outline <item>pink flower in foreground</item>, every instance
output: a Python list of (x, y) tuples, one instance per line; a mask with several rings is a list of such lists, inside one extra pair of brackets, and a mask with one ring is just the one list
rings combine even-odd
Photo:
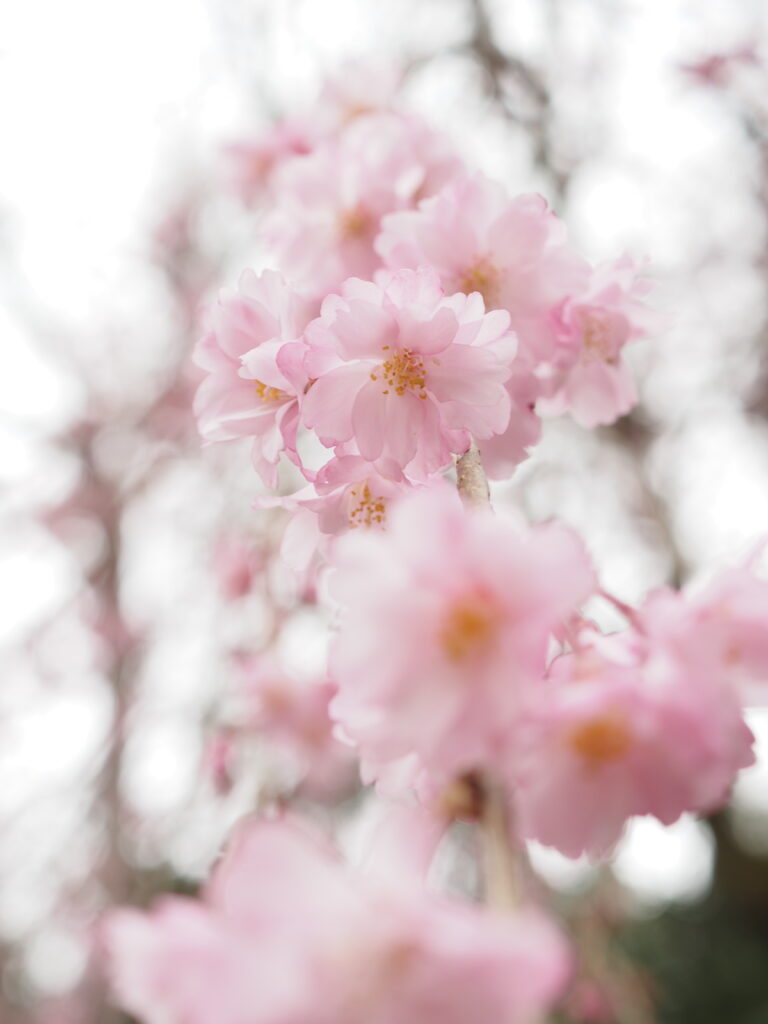
[(127, 909), (111, 914), (104, 929), (114, 989), (121, 1004), (146, 1024), (355, 1024), (475, 1024), (479, 1020), (533, 1024), (550, 1008), (567, 978), (570, 960), (563, 939), (547, 920), (533, 911), (499, 915), (471, 904), (431, 897), (409, 884), (402, 892), (378, 879), (354, 874), (320, 841), (290, 822), (249, 822), (239, 831), (208, 886), (204, 902), (166, 897), (149, 915)]
[(264, 233), (273, 246), (280, 267), (309, 292), (318, 297), (339, 288), (344, 280), (352, 276), (370, 278), (382, 262), (372, 246), (384, 214), (409, 207), (420, 197), (432, 194), (460, 170), (460, 164), (443, 139), (417, 119), (388, 112), (356, 118), (337, 139), (328, 140), (308, 156), (289, 161), (274, 178), (274, 205), (264, 225)]
[(582, 292), (569, 295), (553, 314), (560, 343), (564, 352), (570, 351), (572, 363), (564, 372), (564, 380), (554, 394), (540, 403), (539, 409), (551, 415), (569, 411), (576, 422), (588, 428), (611, 423), (631, 409), (637, 402), (636, 388), (628, 369), (621, 359), (622, 350), (627, 342), (645, 335), (650, 313), (642, 301), (650, 286), (648, 282), (639, 278), (635, 264), (626, 257), (595, 269), (587, 286)]
[(387, 764), (415, 754), (420, 764), (441, 786), (463, 772), (492, 764), (516, 720), (522, 702), (545, 669), (550, 633), (588, 597), (595, 583), (589, 559), (576, 537), (564, 527), (546, 524), (523, 534), (489, 513), (468, 514), (448, 485), (419, 490), (393, 506), (386, 533), (354, 533), (340, 539), (334, 548), (330, 589), (342, 607), (341, 625), (331, 651), (331, 672), (340, 690), (330, 709), (345, 733), (357, 744), (369, 775)]
[(588, 277), (588, 265), (567, 245), (564, 225), (548, 208), (542, 196), (526, 195), (510, 198), (503, 186), (480, 175), (456, 178), (437, 195), (421, 202), (417, 210), (392, 213), (384, 219), (376, 247), (388, 267), (431, 266), (438, 274), (446, 292), (481, 293), (487, 309), (505, 309), (511, 316), (511, 327), (519, 337), (521, 360), (544, 377), (558, 358), (558, 340), (549, 313), (567, 294), (579, 289)]
[(254, 435), (254, 463), (267, 486), (276, 486), (278, 460), (283, 450), (296, 461), (296, 436), (298, 424), (298, 392), (303, 389), (300, 367), (304, 349), (299, 339), (312, 313), (310, 305), (290, 289), (280, 274), (268, 270), (258, 275), (247, 269), (240, 277), (237, 291), (223, 291), (210, 312), (211, 327), (195, 348), (194, 359), (207, 373), (195, 396), (194, 408), (201, 434), (207, 441), (224, 441)]
[(609, 661), (594, 648), (558, 657), (527, 714), (510, 755), (516, 766), (514, 792), (517, 819), (522, 833), (575, 858), (584, 852), (604, 855), (619, 838), (630, 816), (651, 814), (668, 826), (686, 811), (707, 813), (723, 805), (738, 770), (752, 762), (751, 736), (734, 695), (714, 679), (691, 672), (688, 665), (657, 662), (653, 655), (640, 663)]
[[(434, 273), (402, 271), (377, 284), (354, 279), (345, 283), (341, 296), (329, 296), (323, 304), (321, 317), (306, 330), (309, 343), (335, 352), (341, 364), (319, 375), (304, 399), (302, 417), (327, 446), (354, 442), (361, 456), (385, 475), (394, 468), (414, 479), (424, 479), (449, 464), (452, 454), (467, 450), (471, 436), (486, 438), (503, 431), (509, 422), (510, 402), (504, 383), (510, 375), (516, 340), (508, 332), (508, 318), (502, 313), (485, 314), (481, 303), (462, 298), (445, 299)], [(314, 377), (311, 354), (306, 363), (308, 375)]]

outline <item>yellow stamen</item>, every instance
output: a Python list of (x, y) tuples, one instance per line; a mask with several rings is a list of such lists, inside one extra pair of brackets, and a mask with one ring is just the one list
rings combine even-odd
[(449, 660), (456, 662), (461, 662), (480, 654), (494, 643), (500, 623), (500, 610), (492, 599), (481, 593), (471, 593), (461, 598), (451, 605), (445, 618), (440, 634), (440, 643)]
[(289, 397), (285, 392), (277, 388), (269, 386), (260, 381), (256, 380), (254, 382), (256, 392), (259, 398), (264, 403), (281, 401)]
[(427, 396), (425, 389), (426, 385), (426, 372), (422, 358), (406, 347), (390, 357), (380, 365), (377, 372), (370, 373), (371, 379), (377, 381), (381, 375), (388, 388), (382, 390), (382, 394), (387, 394), (392, 390), (396, 395), (403, 396), (408, 391), (418, 394), (419, 398), (425, 400)]
[(607, 713), (584, 722), (573, 728), (568, 735), (569, 746), (586, 762), (587, 767), (593, 770), (624, 756), (632, 746), (632, 735), (624, 718), (616, 713)]
[(386, 499), (380, 496), (373, 496), (367, 481), (363, 481), (349, 488), (348, 497), (348, 520), (350, 528), (380, 526), (384, 525), (386, 517)]
[(606, 314), (598, 310), (588, 312), (584, 312), (581, 318), (583, 329), (583, 353), (582, 357), (585, 362), (605, 362), (613, 364), (617, 361), (611, 336), (610, 321)]
[(339, 216), (338, 223), (340, 235), (344, 239), (353, 239), (362, 237), (371, 229), (371, 219), (368, 213), (362, 207), (358, 206), (341, 212)]

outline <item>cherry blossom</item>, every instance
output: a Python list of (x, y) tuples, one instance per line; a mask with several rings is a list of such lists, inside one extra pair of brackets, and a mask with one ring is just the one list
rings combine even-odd
[(545, 669), (550, 633), (588, 596), (595, 584), (589, 560), (577, 538), (564, 527), (549, 523), (524, 533), (487, 513), (468, 515), (448, 486), (420, 490), (398, 502), (389, 514), (387, 532), (352, 533), (336, 542), (330, 591), (342, 607), (341, 625), (331, 650), (331, 672), (340, 688), (331, 710), (346, 734), (358, 744), (362, 760), (369, 769), (413, 755), (430, 775), (447, 783), (458, 774), (489, 764), (507, 743), (524, 697)]
[(564, 372), (562, 382), (554, 394), (539, 403), (539, 410), (553, 415), (568, 411), (579, 424), (588, 428), (612, 422), (636, 405), (637, 395), (631, 373), (620, 357), (626, 342), (644, 335), (651, 316), (641, 300), (649, 289), (649, 283), (638, 276), (635, 264), (625, 257), (596, 268), (583, 292), (568, 295), (553, 313), (559, 341), (564, 352), (570, 351), (573, 362)]
[[(508, 318), (501, 313), (485, 314), (481, 302), (472, 304), (472, 316), (456, 302), (444, 298), (435, 274), (425, 271), (405, 271), (383, 278), (380, 284), (353, 279), (345, 283), (340, 296), (330, 296), (323, 304), (321, 316), (307, 328), (308, 342), (335, 351), (340, 365), (318, 376), (303, 401), (302, 418), (327, 446), (354, 442), (360, 454), (383, 475), (392, 473), (392, 467), (420, 481), (448, 465), (452, 453), (467, 450), (471, 434), (482, 439), (504, 431), (509, 421), (510, 403), (505, 387), (515, 350), (515, 338), (507, 332)], [(306, 364), (309, 375), (314, 378), (310, 356)]]
[(686, 811), (710, 812), (724, 802), (738, 770), (752, 762), (751, 736), (734, 695), (718, 679), (692, 671), (695, 666), (667, 663), (663, 666), (652, 657), (640, 663), (611, 661), (593, 647), (558, 657), (518, 732), (516, 746), (509, 752), (516, 765), (514, 796), (517, 819), (522, 833), (575, 858), (582, 853), (606, 854), (619, 838), (630, 816), (651, 814), (668, 826)]
[(338, 138), (331, 139), (306, 156), (286, 163), (274, 177), (274, 205), (264, 225), (264, 232), (281, 267), (310, 294), (321, 296), (340, 287), (344, 280), (353, 276), (368, 278), (382, 263), (373, 246), (383, 215), (412, 206), (419, 198), (433, 194), (462, 167), (445, 140), (413, 117), (392, 113), (380, 113), (355, 118)]
[(400, 891), (392, 880), (356, 874), (344, 865), (322, 839), (290, 821), (248, 822), (239, 830), (208, 885), (203, 903), (168, 897), (147, 914), (131, 910), (116, 911), (103, 928), (116, 991), (123, 1006), (149, 1024), (304, 1024), (471, 1024), (479, 1019), (532, 1024), (551, 1006), (566, 981), (570, 965), (565, 942), (550, 922), (531, 909), (503, 916), (467, 903), (442, 899), (418, 891), (411, 882)]
[(581, 288), (588, 278), (588, 266), (567, 243), (565, 225), (551, 212), (542, 196), (531, 194), (510, 198), (503, 186), (479, 174), (458, 178), (447, 184), (439, 194), (420, 203), (417, 210), (392, 213), (385, 218), (375, 246), (388, 267), (430, 266), (438, 273), (446, 292), (481, 293), (487, 309), (505, 309), (510, 314), (512, 327), (520, 341), (522, 360), (545, 379), (559, 363), (558, 335), (548, 314), (567, 295)]
[(225, 441), (247, 436), (255, 436), (254, 465), (268, 487), (277, 485), (277, 461), (284, 450), (296, 461), (296, 435), (299, 413), (298, 394), (304, 384), (299, 373), (304, 351), (299, 338), (313, 311), (309, 303), (290, 289), (281, 275), (271, 270), (258, 275), (247, 269), (241, 275), (236, 292), (223, 291), (210, 311), (211, 327), (195, 348), (195, 360), (208, 373), (196, 392), (194, 407), (201, 433), (207, 441)]

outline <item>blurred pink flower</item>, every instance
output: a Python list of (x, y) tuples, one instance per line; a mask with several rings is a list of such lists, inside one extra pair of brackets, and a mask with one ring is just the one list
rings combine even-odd
[(306, 291), (318, 298), (340, 287), (343, 281), (352, 276), (370, 278), (382, 262), (372, 247), (384, 214), (413, 205), (419, 198), (432, 194), (462, 169), (460, 162), (447, 145), (443, 136), (433, 132), (416, 118), (393, 113), (378, 113), (355, 118), (338, 137), (321, 144), (310, 155), (287, 162), (274, 177), (273, 207), (264, 224), (265, 237), (271, 242), (279, 266)]
[(270, 655), (246, 655), (239, 659), (239, 680), (236, 696), (238, 719), (247, 732), (255, 731), (270, 743), (287, 754), (297, 775), (302, 789), (320, 797), (335, 795), (352, 781), (356, 760), (350, 746), (341, 742), (334, 736), (334, 724), (329, 715), (329, 704), (337, 691), (336, 685), (328, 679), (307, 679), (288, 673)]
[(699, 671), (715, 672), (747, 703), (766, 704), (768, 676), (768, 583), (746, 565), (718, 573), (703, 588), (690, 587), (680, 593), (669, 590), (659, 590), (650, 595), (640, 613), (643, 631), (659, 654), (697, 666)]
[(283, 164), (294, 157), (308, 154), (314, 146), (315, 138), (311, 125), (298, 119), (291, 119), (278, 122), (256, 137), (233, 142), (226, 146), (224, 153), (228, 166), (227, 170), (234, 190), (244, 203), (251, 204), (265, 197), (276, 173)]
[(488, 513), (468, 514), (448, 485), (422, 489), (393, 505), (386, 533), (356, 532), (338, 540), (334, 548), (329, 590), (342, 607), (341, 626), (331, 649), (330, 669), (340, 688), (331, 710), (346, 735), (358, 744), (367, 775), (375, 775), (389, 763), (415, 755), (421, 768), (443, 785), (466, 771), (490, 765), (508, 741), (523, 699), (545, 670), (550, 633), (588, 597), (596, 582), (582, 543), (567, 528), (551, 524), (522, 533)]
[(632, 816), (650, 814), (668, 826), (687, 811), (708, 813), (724, 803), (738, 770), (752, 762), (751, 737), (733, 693), (710, 675), (703, 676), (690, 665), (657, 662), (653, 650), (639, 664), (630, 657), (624, 662), (609, 660), (593, 647), (556, 658), (533, 704), (526, 710), (511, 757), (516, 816), (522, 833), (574, 858), (583, 853), (606, 854), (621, 835), (625, 822)]
[(148, 915), (130, 909), (113, 912), (103, 929), (116, 994), (121, 1004), (147, 1024), (308, 1024), (474, 1024), (479, 1020), (502, 1020), (507, 1024), (534, 1024), (559, 994), (571, 966), (563, 938), (541, 914), (528, 910), (502, 916), (471, 904), (431, 897), (410, 884), (403, 890), (379, 877), (357, 875), (343, 865), (321, 840), (289, 821), (250, 821), (239, 830), (208, 885), (203, 903), (177, 898), (166, 898)]
[(227, 532), (218, 538), (214, 546), (213, 565), (215, 574), (218, 580), (220, 590), (225, 598), (233, 601), (243, 597), (251, 591), (255, 579), (264, 568), (265, 560), (263, 554), (256, 549), (254, 541), (234, 532)]

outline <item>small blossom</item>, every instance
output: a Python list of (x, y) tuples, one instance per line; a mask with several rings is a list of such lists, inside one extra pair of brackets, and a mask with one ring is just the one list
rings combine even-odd
[(299, 416), (298, 395), (303, 386), (299, 369), (303, 355), (303, 345), (298, 340), (311, 314), (311, 306), (289, 288), (282, 276), (272, 271), (264, 271), (260, 276), (246, 269), (240, 277), (237, 292), (223, 292), (210, 312), (211, 328), (198, 344), (194, 353), (196, 361), (207, 373), (195, 396), (194, 408), (201, 434), (209, 441), (223, 441), (254, 435), (254, 464), (267, 486), (276, 486), (278, 459), (284, 450), (296, 461), (296, 436)]
[(351, 783), (354, 758), (349, 746), (339, 742), (334, 735), (334, 726), (329, 714), (329, 705), (337, 690), (336, 685), (329, 679), (305, 679), (286, 672), (269, 656), (243, 656), (238, 663), (240, 679), (236, 694), (237, 718), (245, 732), (256, 732), (286, 755), (287, 765), (304, 791), (321, 798), (336, 794)]
[(562, 351), (563, 380), (552, 396), (543, 400), (538, 407), (549, 415), (568, 411), (579, 424), (588, 428), (613, 422), (636, 404), (637, 396), (633, 380), (621, 357), (625, 343), (645, 335), (650, 318), (648, 308), (641, 302), (649, 287), (648, 282), (638, 277), (634, 263), (628, 257), (596, 268), (585, 291), (567, 297), (553, 314)]

